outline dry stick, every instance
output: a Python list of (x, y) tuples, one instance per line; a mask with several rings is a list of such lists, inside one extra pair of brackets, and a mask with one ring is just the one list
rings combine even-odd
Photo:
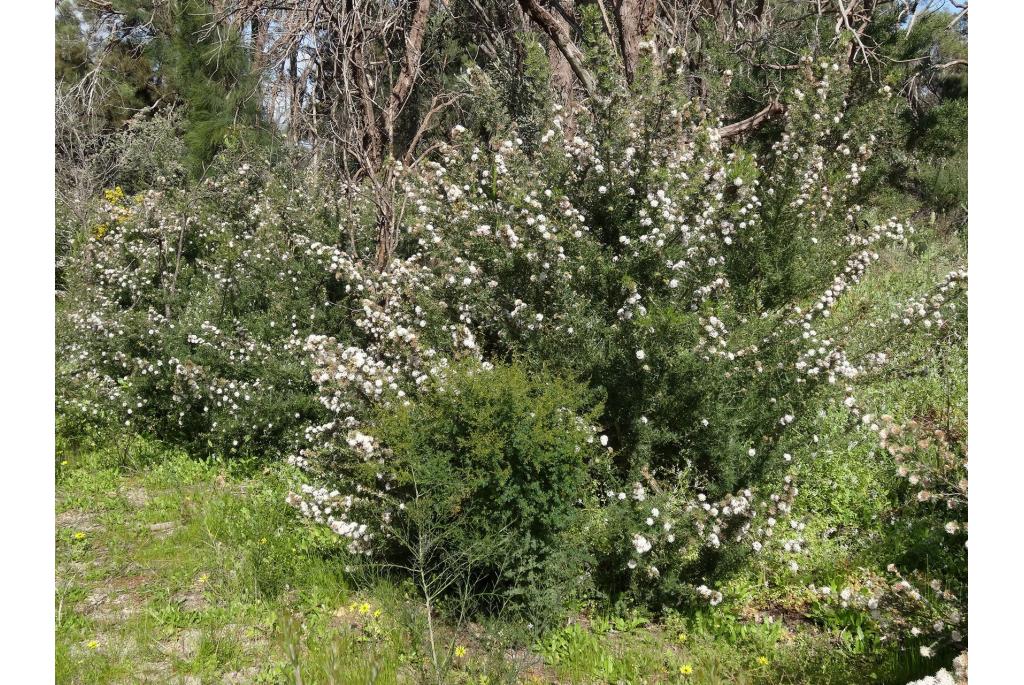
[[(968, 10), (965, 4), (963, 8), (953, 19), (947, 26), (947, 29), (952, 29), (961, 18), (968, 14)], [(956, 7), (955, 3), (951, 3), (955, 5)]]
[(717, 129), (718, 136), (723, 139), (727, 139), (738, 136), (744, 133), (758, 129), (768, 121), (783, 113), (785, 109), (781, 103), (774, 99), (763, 109), (750, 117), (734, 123), (721, 127)]
[(905, 37), (909, 37), (915, 24), (919, 14), (919, 8), (916, 2), (914, 4), (913, 11), (910, 18), (906, 32)]
[(424, 134), (430, 129), (431, 121), (434, 115), (446, 108), (452, 105), (461, 98), (461, 94), (456, 93), (444, 99), (440, 95), (432, 97), (430, 109), (424, 116), (411, 141), (403, 158), (403, 164), (410, 166), (415, 160), (413, 156), (417, 145)]
[(614, 37), (615, 36), (606, 12), (604, 5), (603, 0), (597, 0), (597, 4), (600, 10), (602, 20), (605, 30), (613, 44), (618, 48), (618, 44)]
[(853, 41), (850, 45), (847, 61), (851, 68), (858, 48), (864, 59), (864, 63), (868, 70), (869, 74), (873, 79), (873, 71), (870, 64), (871, 53), (863, 42), (862, 36), (871, 22), (871, 12), (874, 7), (874, 2), (870, 3), (867, 16), (858, 28), (854, 29), (849, 18), (849, 13), (855, 9), (860, 0), (853, 0), (848, 8), (843, 4), (843, 0), (836, 0), (841, 14), (836, 26), (837, 34), (843, 23), (853, 35)]
[(538, 0), (519, 0), (519, 4), (544, 31), (553, 42), (569, 63), (573, 71), (579, 79), (590, 97), (596, 99), (598, 94), (596, 77), (583, 65), (583, 56), (581, 51), (572, 41), (565, 26), (558, 21), (551, 13), (539, 4)]

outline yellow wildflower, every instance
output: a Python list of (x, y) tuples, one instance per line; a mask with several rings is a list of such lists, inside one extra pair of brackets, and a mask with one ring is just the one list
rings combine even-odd
[(360, 604), (357, 611), (361, 614), (365, 614), (369, 613), (371, 609), (371, 605), (365, 602)]
[(375, 618), (379, 619), (382, 615), (382, 610), (378, 609), (373, 612), (372, 616)]
[(681, 675), (687, 676), (693, 674), (693, 668), (691, 663), (687, 663), (680, 666), (679, 671)]
[(455, 647), (454, 653), (457, 658), (463, 658), (466, 654), (466, 648), (461, 645)]
[(116, 204), (120, 202), (124, 199), (124, 190), (119, 186), (112, 189), (108, 189), (104, 191), (104, 197), (107, 202), (112, 204)]
[(92, 640), (87, 643), (87, 647), (90, 649), (96, 649), (100, 646), (99, 645), (98, 641), (94, 640)]
[(74, 534), (74, 539), (79, 540), (84, 540), (86, 537), (86, 533), (81, 531), (79, 531)]
[(201, 585), (202, 584), (207, 582), (209, 578), (208, 574), (204, 573), (199, 576), (198, 581)]
[(688, 640), (688, 636), (685, 632), (680, 632), (677, 637), (677, 641), (682, 644), (683, 643), (684, 643)]
[(757, 659), (757, 663), (762, 666), (764, 666), (768, 665), (769, 661), (769, 659), (765, 656), (759, 656)]

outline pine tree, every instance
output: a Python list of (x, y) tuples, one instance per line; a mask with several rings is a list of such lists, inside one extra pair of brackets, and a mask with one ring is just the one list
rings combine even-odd
[(230, 136), (260, 134), (261, 124), (259, 78), (251, 72), (249, 59), (237, 28), (215, 24), (211, 4), (205, 0), (182, 0), (165, 4), (150, 0), (116, 0), (108, 10), (98, 10), (66, 0), (58, 8), (55, 22), (56, 82), (62, 87), (69, 88), (90, 74), (102, 81), (99, 99), (91, 106), (107, 131), (119, 130), (138, 111), (156, 106), (181, 106), (184, 111), (184, 136), (189, 152), (189, 167), (197, 174), (208, 164)]
[(258, 133), (261, 125), (259, 76), (250, 72), (250, 62), (239, 33), (234, 27), (211, 27), (213, 17), (209, 3), (202, 0), (184, 0), (172, 9), (170, 30), (154, 46), (164, 88), (185, 108), (186, 131), (184, 137), (190, 153), (190, 165), (196, 173), (209, 163), (230, 136)]

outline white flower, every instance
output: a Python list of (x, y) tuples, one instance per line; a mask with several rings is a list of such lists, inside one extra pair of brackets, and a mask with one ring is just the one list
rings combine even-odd
[(652, 546), (649, 540), (641, 534), (633, 534), (632, 543), (638, 554), (644, 554), (650, 550)]
[(645, 354), (644, 350), (640, 349), (636, 351), (636, 358), (641, 361), (645, 359)]
[(609, 440), (607, 435), (601, 435), (600, 438), (600, 442), (602, 446), (607, 446)]

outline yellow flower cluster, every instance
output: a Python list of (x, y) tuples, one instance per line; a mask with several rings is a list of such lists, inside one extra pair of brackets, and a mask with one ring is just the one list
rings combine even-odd
[[(111, 189), (105, 189), (103, 192), (103, 198), (110, 207), (111, 212), (114, 214), (113, 221), (117, 224), (124, 223), (128, 218), (131, 212), (131, 208), (127, 200), (123, 189), (119, 185)], [(93, 227), (92, 232), (94, 239), (100, 241), (108, 231), (110, 227), (108, 223), (104, 222)], [(141, 201), (142, 195), (140, 194), (134, 197), (135, 202)]]
[[(372, 605), (367, 602), (358, 603), (353, 602), (348, 606), (348, 611), (352, 612), (356, 612), (361, 615), (370, 615), (375, 619), (380, 619), (383, 613), (381, 609), (373, 609)], [(340, 608), (336, 614), (337, 615), (341, 615), (342, 610)]]
[(123, 190), (120, 186), (116, 186), (112, 189), (108, 189), (104, 190), (104, 198), (109, 204), (116, 205), (123, 203), (125, 195)]

